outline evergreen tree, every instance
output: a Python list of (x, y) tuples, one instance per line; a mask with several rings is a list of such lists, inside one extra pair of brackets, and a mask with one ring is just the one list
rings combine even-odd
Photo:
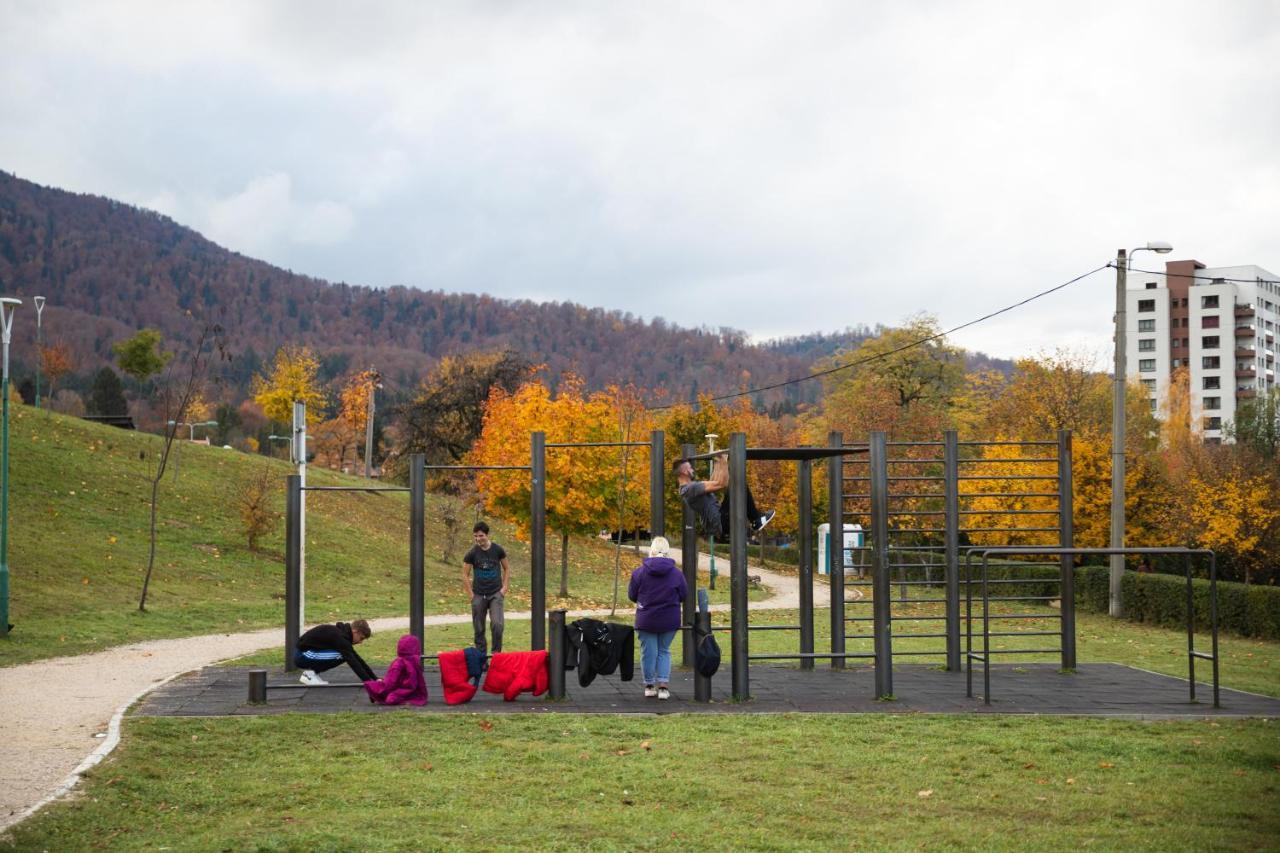
[(109, 366), (104, 366), (95, 375), (87, 404), (88, 413), (94, 415), (124, 415), (128, 413), (123, 384), (119, 376)]

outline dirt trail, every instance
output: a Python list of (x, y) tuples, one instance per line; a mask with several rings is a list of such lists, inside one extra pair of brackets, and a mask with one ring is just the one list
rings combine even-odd
[[(125, 710), (152, 689), (180, 674), (267, 648), (284, 646), (283, 628), (152, 641), (122, 646), (87, 655), (52, 659), (0, 669), (0, 716), (11, 736), (0, 739), (0, 767), (7, 769), (5, 784), (0, 787), (0, 830), (20, 821), (46, 803), (66, 793), (76, 784), (81, 774), (104, 758), (119, 741), (120, 722)], [(751, 603), (750, 609), (795, 609), (800, 601), (798, 579), (754, 567), (750, 570), (772, 594), (768, 599)], [(407, 629), (407, 618), (370, 620), (375, 632)], [(427, 616), (427, 625), (469, 623), (469, 615)], [(827, 607), (827, 586), (815, 584), (815, 606)], [(719, 556), (716, 566), (723, 583), (728, 581), (729, 561)], [(529, 620), (529, 611), (507, 613), (507, 620)], [(610, 611), (574, 611), (571, 616), (602, 616)], [(701, 555), (700, 570), (709, 569), (709, 557)], [(617, 615), (627, 618), (634, 612), (619, 610)], [(728, 605), (713, 605), (713, 610), (728, 610)]]

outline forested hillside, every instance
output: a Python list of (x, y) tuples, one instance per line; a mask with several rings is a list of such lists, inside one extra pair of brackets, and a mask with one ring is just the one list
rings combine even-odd
[[(723, 393), (803, 375), (815, 359), (863, 338), (866, 326), (831, 335), (814, 335), (766, 346), (752, 346), (737, 330), (683, 329), (659, 319), (644, 321), (620, 312), (565, 303), (538, 303), (400, 287), (380, 289), (308, 278), (229, 251), (161, 215), (105, 198), (48, 189), (0, 171), (0, 290), (19, 297), (46, 296), (45, 341), (67, 344), (73, 363), (69, 384), (84, 380), (111, 357), (111, 345), (143, 326), (159, 328), (170, 342), (190, 341), (204, 321), (223, 324), (233, 360), (222, 368), (230, 391), (244, 394), (252, 376), (282, 343), (308, 344), (321, 358), (325, 376), (373, 365), (400, 390), (410, 389), (441, 356), (506, 346), (547, 365), (552, 383), (566, 370), (581, 374), (589, 389), (627, 382), (684, 401), (700, 393)], [(35, 323), (25, 316), (14, 330), (15, 374), (19, 380), (33, 369)], [(789, 389), (791, 403), (810, 402), (820, 389), (810, 384)], [(766, 402), (786, 402), (780, 392)]]

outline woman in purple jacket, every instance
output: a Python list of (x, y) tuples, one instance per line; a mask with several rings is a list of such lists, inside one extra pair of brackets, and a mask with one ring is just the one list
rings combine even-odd
[(670, 546), (665, 537), (654, 537), (649, 550), (650, 556), (632, 573), (627, 596), (636, 603), (636, 628), (640, 638), (644, 696), (666, 700), (670, 698), (669, 684), (671, 665), (670, 645), (681, 624), (681, 604), (688, 595), (685, 578), (672, 559), (667, 556)]

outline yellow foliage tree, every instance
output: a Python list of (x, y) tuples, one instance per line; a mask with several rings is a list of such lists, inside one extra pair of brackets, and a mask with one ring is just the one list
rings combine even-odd
[(267, 375), (254, 377), (253, 383), (254, 399), (272, 421), (288, 424), (292, 422), (294, 401), (300, 401), (306, 404), (308, 427), (321, 423), (327, 401), (317, 381), (319, 363), (309, 348), (298, 346), (285, 346), (278, 351)]
[(1275, 477), (1251, 474), (1238, 465), (1229, 463), (1205, 479), (1196, 471), (1190, 475), (1187, 494), (1200, 545), (1230, 556), (1244, 571), (1244, 579), (1247, 584), (1254, 570), (1263, 567), (1269, 557), (1260, 546), (1274, 534), (1280, 520), (1280, 498)]

